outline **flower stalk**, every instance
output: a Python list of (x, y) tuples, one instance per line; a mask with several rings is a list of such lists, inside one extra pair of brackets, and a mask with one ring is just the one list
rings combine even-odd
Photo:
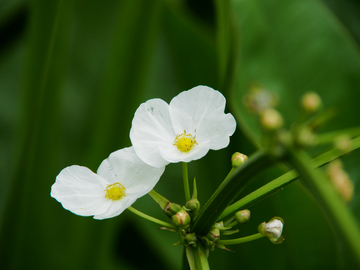
[(231, 245), (240, 244), (253, 241), (262, 238), (266, 236), (260, 233), (256, 233), (258, 234), (255, 234), (248, 236), (235, 239), (225, 240), (219, 240), (218, 243), (219, 245), (223, 245), (226, 246)]
[(173, 229), (177, 229), (177, 227), (172, 224), (158, 219), (144, 213), (132, 207), (128, 207), (127, 209), (133, 213), (145, 219), (161, 226), (162, 226)]
[(360, 267), (360, 232), (357, 223), (349, 209), (344, 203), (321, 171), (314, 169), (310, 157), (304, 152), (297, 150), (289, 149), (289, 158), (294, 168), (299, 172), (301, 181), (304, 185), (312, 194), (317, 201), (335, 229), (335, 232), (340, 234), (340, 239), (347, 243), (358, 263)]
[(213, 225), (221, 214), (230, 203), (241, 191), (244, 186), (250, 181), (252, 176), (276, 162), (267, 152), (260, 150), (249, 158), (247, 162), (235, 169), (220, 186), (211, 197), (201, 211), (192, 228), (192, 231), (200, 235), (205, 235), (209, 232)]
[(186, 162), (182, 162), (183, 181), (185, 196), (185, 198), (186, 202), (190, 200), (191, 199), (190, 194), (189, 182), (188, 177), (188, 169), (187, 164)]

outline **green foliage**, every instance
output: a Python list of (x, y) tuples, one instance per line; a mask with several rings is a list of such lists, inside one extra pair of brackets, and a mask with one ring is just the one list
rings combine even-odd
[[(77, 216), (63, 209), (60, 204), (50, 197), (50, 188), (61, 169), (72, 164), (84, 165), (95, 171), (102, 160), (119, 148), (130, 146), (129, 133), (132, 117), (139, 104), (150, 98), (161, 98), (168, 101), (179, 92), (201, 84), (210, 86), (225, 93), (229, 109), (238, 120), (238, 128), (228, 148), (217, 152), (211, 151), (204, 159), (188, 164), (189, 179), (196, 177), (199, 201), (204, 205), (231, 169), (230, 156), (237, 151), (250, 155), (260, 143), (260, 131), (256, 119), (242, 104), (242, 97), (253, 83), (259, 83), (279, 95), (279, 108), (288, 126), (300, 115), (299, 100), (301, 95), (310, 90), (318, 92), (326, 107), (336, 106), (339, 114), (324, 128), (324, 132), (359, 126), (358, 107), (360, 79), (359, 34), (354, 26), (360, 23), (359, 9), (345, 10), (356, 4), (350, 1), (326, 2), (303, 0), (276, 0), (204, 1), (201, 9), (186, 3), (191, 1), (157, 0), (107, 1), (60, 0), (52, 1), (19, 1), (0, 2), (0, 30), (5, 38), (0, 45), (0, 173), (0, 267), (4, 269), (149, 269), (181, 269), (182, 246), (171, 246), (179, 239), (166, 231), (157, 230), (155, 225), (127, 212), (118, 217), (101, 221)], [(277, 215), (285, 219), (284, 234), (287, 240), (281, 245), (274, 245), (266, 239), (231, 247), (236, 253), (219, 250), (210, 253), (210, 266), (214, 269), (236, 269), (240, 262), (243, 269), (352, 269), (353, 260), (340, 243), (329, 222), (310, 194), (296, 180), (276, 194), (251, 206), (252, 219), (240, 228), (239, 237), (256, 233), (258, 224)], [(184, 199), (180, 164), (169, 164), (155, 190), (174, 202), (185, 205)], [(358, 150), (344, 158), (345, 167), (355, 185), (355, 197), (348, 206), (360, 222), (360, 197), (357, 193), (360, 177), (358, 166), (359, 155)], [(239, 194), (240, 198), (282, 174), (283, 169), (273, 168), (262, 172)], [(135, 202), (135, 207), (143, 212), (163, 220), (165, 216), (148, 195)], [(318, 154), (321, 149), (314, 149), (312, 154)]]

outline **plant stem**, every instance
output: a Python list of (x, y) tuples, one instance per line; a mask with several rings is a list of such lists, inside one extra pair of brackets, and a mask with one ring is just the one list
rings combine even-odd
[(255, 174), (265, 168), (275, 163), (276, 161), (264, 151), (260, 150), (249, 158), (247, 162), (235, 169), (219, 187), (207, 202), (199, 214), (198, 218), (195, 221), (192, 231), (199, 235), (206, 235), (224, 210), (229, 204), (239, 193), (242, 189)]
[(178, 230), (177, 229), (174, 225), (163, 221), (148, 215), (130, 206), (131, 207), (127, 208), (128, 210), (137, 215), (145, 219), (162, 226), (174, 229)]
[(223, 245), (231, 245), (244, 243), (256, 240), (261, 238), (265, 236), (264, 235), (260, 233), (258, 233), (249, 236), (235, 239), (225, 240), (220, 240), (219, 239), (218, 244)]
[[(189, 266), (191, 270), (210, 270), (207, 253), (205, 248), (204, 247), (201, 242), (198, 242), (197, 247), (187, 246), (185, 247), (186, 253), (186, 257), (188, 262), (188, 266)], [(183, 269), (187, 269), (183, 265)]]
[(314, 169), (310, 158), (305, 152), (289, 149), (289, 156), (291, 163), (299, 173), (301, 178), (300, 179), (303, 184), (312, 194), (317, 201), (328, 218), (336, 233), (340, 236), (339, 239), (346, 242), (360, 266), (360, 235), (359, 226), (353, 216), (348, 207), (344, 203), (333, 187), (320, 170)]
[(183, 177), (183, 181), (185, 194), (186, 203), (187, 202), (191, 199), (190, 192), (188, 177), (188, 171), (187, 164), (188, 163), (184, 162), (182, 164)]
[[(275, 179), (251, 193), (247, 195), (238, 201), (226, 208), (220, 216), (219, 215), (218, 221), (222, 220), (225, 217), (234, 212), (239, 210), (250, 206), (273, 194), (282, 189), (285, 185), (289, 184), (297, 179), (299, 175), (295, 170), (293, 170), (286, 173)], [(312, 164), (314, 168), (322, 166), (346, 154), (347, 153), (342, 152), (335, 148), (320, 155), (312, 160)], [(360, 148), (360, 137), (356, 137), (351, 142), (351, 149), (348, 151), (353, 151)]]

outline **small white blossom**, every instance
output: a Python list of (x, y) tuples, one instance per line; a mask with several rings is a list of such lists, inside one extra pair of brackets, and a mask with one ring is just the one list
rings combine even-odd
[(278, 238), (282, 235), (283, 225), (282, 221), (278, 219), (274, 219), (272, 220), (266, 224), (265, 230), (268, 236), (269, 237), (277, 239)]
[(75, 165), (66, 168), (61, 171), (51, 189), (51, 196), (61, 203), (64, 208), (78, 215), (85, 216), (94, 216), (94, 219), (104, 219), (113, 217), (119, 215), (139, 198), (151, 191), (158, 181), (164, 171), (165, 167), (155, 168), (148, 165), (138, 158), (132, 146), (114, 152), (110, 156), (101, 163), (96, 174), (86, 167)]
[(156, 167), (161, 167), (171, 163), (184, 162), (188, 162), (199, 159), (206, 155), (209, 150), (218, 150), (226, 147), (229, 143), (229, 137), (234, 133), (236, 126), (236, 122), (234, 118), (230, 113), (224, 114), (226, 100), (224, 96), (218, 91), (206, 86), (197, 86), (174, 97), (169, 104), (160, 99), (152, 99), (140, 105), (135, 114), (130, 133), (130, 139), (138, 156), (145, 162), (150, 165)]

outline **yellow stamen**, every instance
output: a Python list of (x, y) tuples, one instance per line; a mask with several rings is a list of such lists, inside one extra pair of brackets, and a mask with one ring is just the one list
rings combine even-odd
[(178, 150), (182, 152), (188, 152), (193, 148), (195, 144), (198, 144), (195, 139), (195, 137), (190, 134), (186, 134), (186, 132), (184, 129), (184, 133), (181, 134), (176, 136), (174, 143), (174, 145), (176, 145)]
[(121, 198), (126, 196), (125, 193), (126, 190), (124, 186), (121, 184), (117, 182), (116, 183), (108, 185), (105, 190), (106, 191), (105, 198), (108, 198), (113, 200), (117, 200), (121, 199)]

